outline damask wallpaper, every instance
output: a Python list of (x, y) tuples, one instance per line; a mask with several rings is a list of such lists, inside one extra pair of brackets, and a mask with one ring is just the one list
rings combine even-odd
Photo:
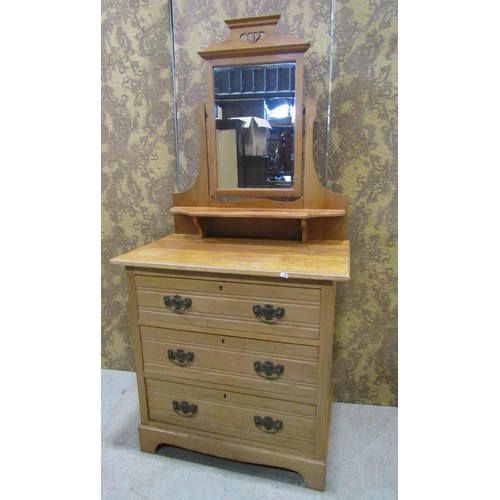
[(199, 158), (197, 128), (193, 126), (194, 108), (204, 100), (203, 63), (196, 51), (210, 43), (223, 40), (227, 33), (223, 19), (280, 13), (279, 31), (300, 36), (311, 42), (312, 47), (305, 55), (305, 94), (318, 101), (318, 116), (315, 126), (315, 164), (320, 178), (329, 189), (349, 195), (349, 236), (352, 247), (351, 281), (337, 286), (334, 370), (336, 401), (397, 406), (397, 4), (395, 0), (240, 0), (102, 0), (102, 31), (102, 367), (133, 371), (134, 365), (123, 268), (109, 265), (110, 258), (171, 233), (173, 228), (169, 212), (172, 192), (187, 190), (196, 178)]

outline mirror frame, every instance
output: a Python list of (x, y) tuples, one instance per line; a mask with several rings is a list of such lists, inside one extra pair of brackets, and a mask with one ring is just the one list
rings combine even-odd
[[(223, 42), (211, 45), (206, 49), (197, 53), (206, 61), (207, 104), (206, 115), (209, 193), (211, 197), (300, 197), (302, 193), (303, 150), (304, 66), (303, 54), (310, 47), (309, 43), (298, 37), (281, 35), (274, 32), (280, 15), (272, 15), (228, 20), (224, 21), (230, 30), (230, 34)], [(214, 71), (214, 67), (231, 67), (279, 63), (290, 62), (295, 63), (295, 106), (296, 112), (294, 128), (294, 182), (292, 188), (220, 188), (218, 182), (218, 165), (216, 135)]]

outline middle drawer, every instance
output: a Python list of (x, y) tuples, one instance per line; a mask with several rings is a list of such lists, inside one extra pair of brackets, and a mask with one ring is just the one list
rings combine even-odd
[(216, 335), (181, 330), (141, 326), (141, 333), (144, 369), (146, 376), (164, 376), (195, 380), (203, 379), (210, 382), (243, 387), (254, 390), (285, 394), (302, 398), (315, 399), (318, 373), (318, 347), (265, 341), (230, 336)]

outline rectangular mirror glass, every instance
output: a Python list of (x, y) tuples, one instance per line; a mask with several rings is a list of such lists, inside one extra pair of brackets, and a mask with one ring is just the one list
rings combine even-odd
[(295, 173), (296, 68), (296, 62), (278, 63), (243, 66), (213, 67), (217, 166), (217, 185), (219, 189), (290, 189), (294, 187)]

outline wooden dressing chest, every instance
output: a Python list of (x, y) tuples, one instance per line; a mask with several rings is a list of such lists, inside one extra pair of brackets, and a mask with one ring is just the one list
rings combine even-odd
[[(316, 114), (315, 102), (299, 97), (298, 89), (296, 98), (304, 109), (305, 137), (303, 178), (295, 176), (300, 195), (296, 199), (279, 201), (255, 197), (255, 188), (242, 189), (243, 200), (222, 200), (218, 195), (235, 194), (214, 190), (211, 181), (217, 160), (211, 141), (213, 100), (198, 108), (197, 119), (200, 130), (201, 165), (197, 182), (188, 192), (174, 194), (173, 212), (176, 233), (116, 258), (110, 262), (126, 267), (141, 416), (139, 431), (141, 450), (154, 453), (160, 444), (168, 444), (235, 460), (291, 469), (302, 475), (307, 487), (324, 490), (332, 393), (332, 366), (335, 290), (336, 282), (349, 279), (349, 243), (346, 238), (347, 197), (327, 191), (317, 179), (312, 160), (312, 124)], [(238, 20), (231, 28), (234, 37), (265, 20), (261, 30), (268, 30), (274, 52), (282, 45), (272, 32), (279, 16), (274, 16), (272, 25), (267, 17)], [(295, 45), (279, 49), (297, 65), (297, 82), (302, 76), (302, 52), (308, 48)], [(233, 53), (224, 46), (223, 56), (210, 46), (205, 55), (208, 60), (232, 56), (230, 63), (235, 66), (239, 44), (234, 42)], [(302, 132), (295, 119), (295, 157), (302, 159)], [(265, 45), (251, 50), (263, 51), (251, 64), (262, 63), (272, 57)]]
[(348, 279), (349, 242), (300, 242), (213, 240), (187, 235), (174, 235), (112, 260), (126, 267), (128, 280), (141, 414), (140, 438), (143, 451), (155, 452), (158, 445), (166, 443), (232, 459), (292, 469), (300, 473), (308, 486), (319, 489), (324, 487), (332, 386), (332, 366), (335, 281)]

